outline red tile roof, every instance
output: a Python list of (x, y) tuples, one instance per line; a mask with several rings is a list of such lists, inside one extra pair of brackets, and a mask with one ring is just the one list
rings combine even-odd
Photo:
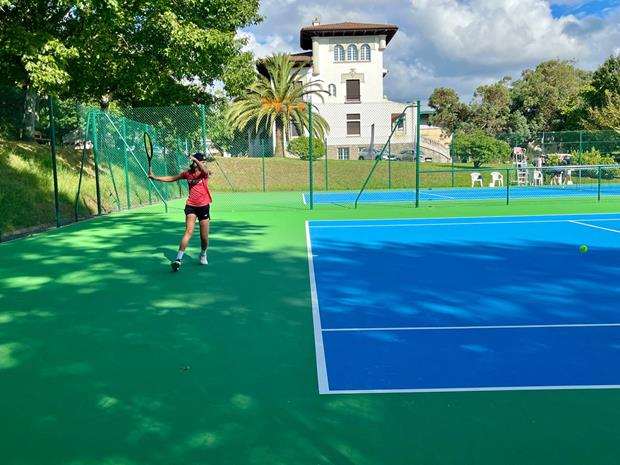
[(382, 34), (386, 35), (386, 43), (390, 41), (398, 30), (398, 26), (387, 24), (376, 24), (345, 22), (340, 23), (322, 24), (315, 26), (307, 26), (302, 28), (300, 32), (300, 47), (305, 50), (310, 50), (312, 46), (312, 37), (319, 36), (357, 36), (378, 35)]

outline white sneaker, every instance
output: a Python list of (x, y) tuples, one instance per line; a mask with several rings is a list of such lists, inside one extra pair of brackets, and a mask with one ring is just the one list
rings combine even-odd
[(200, 264), (203, 265), (207, 265), (208, 263), (207, 257), (206, 254), (201, 254), (200, 257)]

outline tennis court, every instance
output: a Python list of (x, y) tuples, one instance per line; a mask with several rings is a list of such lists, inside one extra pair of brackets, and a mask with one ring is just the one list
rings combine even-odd
[[(420, 188), (420, 201), (454, 201), (477, 200), (505, 200), (509, 194), (510, 199), (563, 198), (581, 197), (588, 198), (597, 198), (599, 190), (597, 184), (581, 184), (583, 185), (511, 187), (507, 193), (507, 187), (455, 188)], [(381, 203), (404, 202), (415, 202), (416, 196), (415, 188), (408, 190), (395, 190), (367, 191), (363, 192), (359, 199), (359, 203)], [(359, 193), (354, 191), (346, 192), (315, 192), (313, 200), (315, 204), (341, 204), (354, 203)], [(620, 196), (620, 184), (602, 183), (600, 191), (601, 196)], [(309, 204), (309, 193), (303, 193), (303, 204)]]
[[(167, 214), (161, 205), (111, 214), (0, 245), (0, 461), (4, 465), (291, 465), (412, 465), (495, 465), (515, 456), (514, 464), (616, 465), (620, 450), (616, 436), (620, 426), (620, 389), (537, 389), (555, 384), (608, 386), (617, 383), (616, 326), (619, 234), (598, 228), (619, 229), (618, 202), (571, 200), (555, 203), (475, 206), (445, 202), (431, 208), (366, 206), (357, 210), (328, 205), (312, 210), (300, 208), (300, 191), (295, 193), (215, 195), (208, 267), (198, 265), (199, 240), (195, 236), (179, 273), (169, 271), (184, 224), (184, 199), (170, 202)], [(310, 228), (324, 348), (325, 378), (317, 374), (316, 325), (309, 268), (306, 221)], [(512, 326), (557, 325), (549, 328), (465, 329), (461, 326)], [(535, 210), (538, 214), (565, 213), (562, 217), (504, 217), (507, 213), (526, 216)], [(525, 359), (515, 352), (519, 347), (530, 353), (528, 369), (516, 376)], [(492, 388), (484, 392), (403, 392), (479, 388)], [(514, 385), (538, 387), (527, 391), (497, 391)], [(498, 218), (457, 219), (485, 214)], [(577, 250), (582, 243), (590, 247), (584, 255)]]
[[(321, 393), (401, 392), (467, 390), (604, 388), (620, 387), (620, 373), (616, 368), (620, 355), (620, 292), (616, 285), (620, 276), (620, 215), (567, 215), (551, 216), (343, 221), (311, 221), (307, 226), (310, 271), (313, 292), (314, 324), (319, 386)], [(587, 253), (580, 252), (581, 244), (589, 244)]]

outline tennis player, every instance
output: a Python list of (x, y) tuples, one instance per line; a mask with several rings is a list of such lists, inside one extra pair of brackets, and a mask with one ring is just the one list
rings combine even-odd
[(189, 194), (184, 211), (186, 216), (186, 229), (180, 243), (176, 259), (171, 264), (173, 271), (179, 271), (186, 248), (192, 236), (196, 221), (198, 219), (201, 242), (200, 264), (208, 265), (207, 254), (208, 238), (210, 219), (210, 206), (212, 199), (208, 186), (208, 182), (209, 178), (212, 173), (208, 171), (204, 163), (205, 156), (199, 152), (189, 156), (191, 163), (190, 168), (183, 172), (173, 176), (155, 176), (150, 169), (148, 175), (153, 180), (164, 182), (174, 182), (182, 179), (186, 179), (188, 184)]

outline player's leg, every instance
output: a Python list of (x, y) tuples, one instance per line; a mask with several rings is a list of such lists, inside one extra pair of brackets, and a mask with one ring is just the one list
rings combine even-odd
[(197, 216), (191, 209), (186, 208), (186, 227), (185, 232), (180, 242), (178, 251), (176, 259), (172, 263), (171, 265), (174, 271), (176, 271), (180, 268), (183, 257), (188, 244), (193, 234), (195, 224)]
[(204, 265), (208, 264), (207, 256), (208, 240), (209, 229), (210, 223), (210, 219), (206, 218), (199, 222), (200, 233), (201, 243), (201, 248), (200, 263)]

